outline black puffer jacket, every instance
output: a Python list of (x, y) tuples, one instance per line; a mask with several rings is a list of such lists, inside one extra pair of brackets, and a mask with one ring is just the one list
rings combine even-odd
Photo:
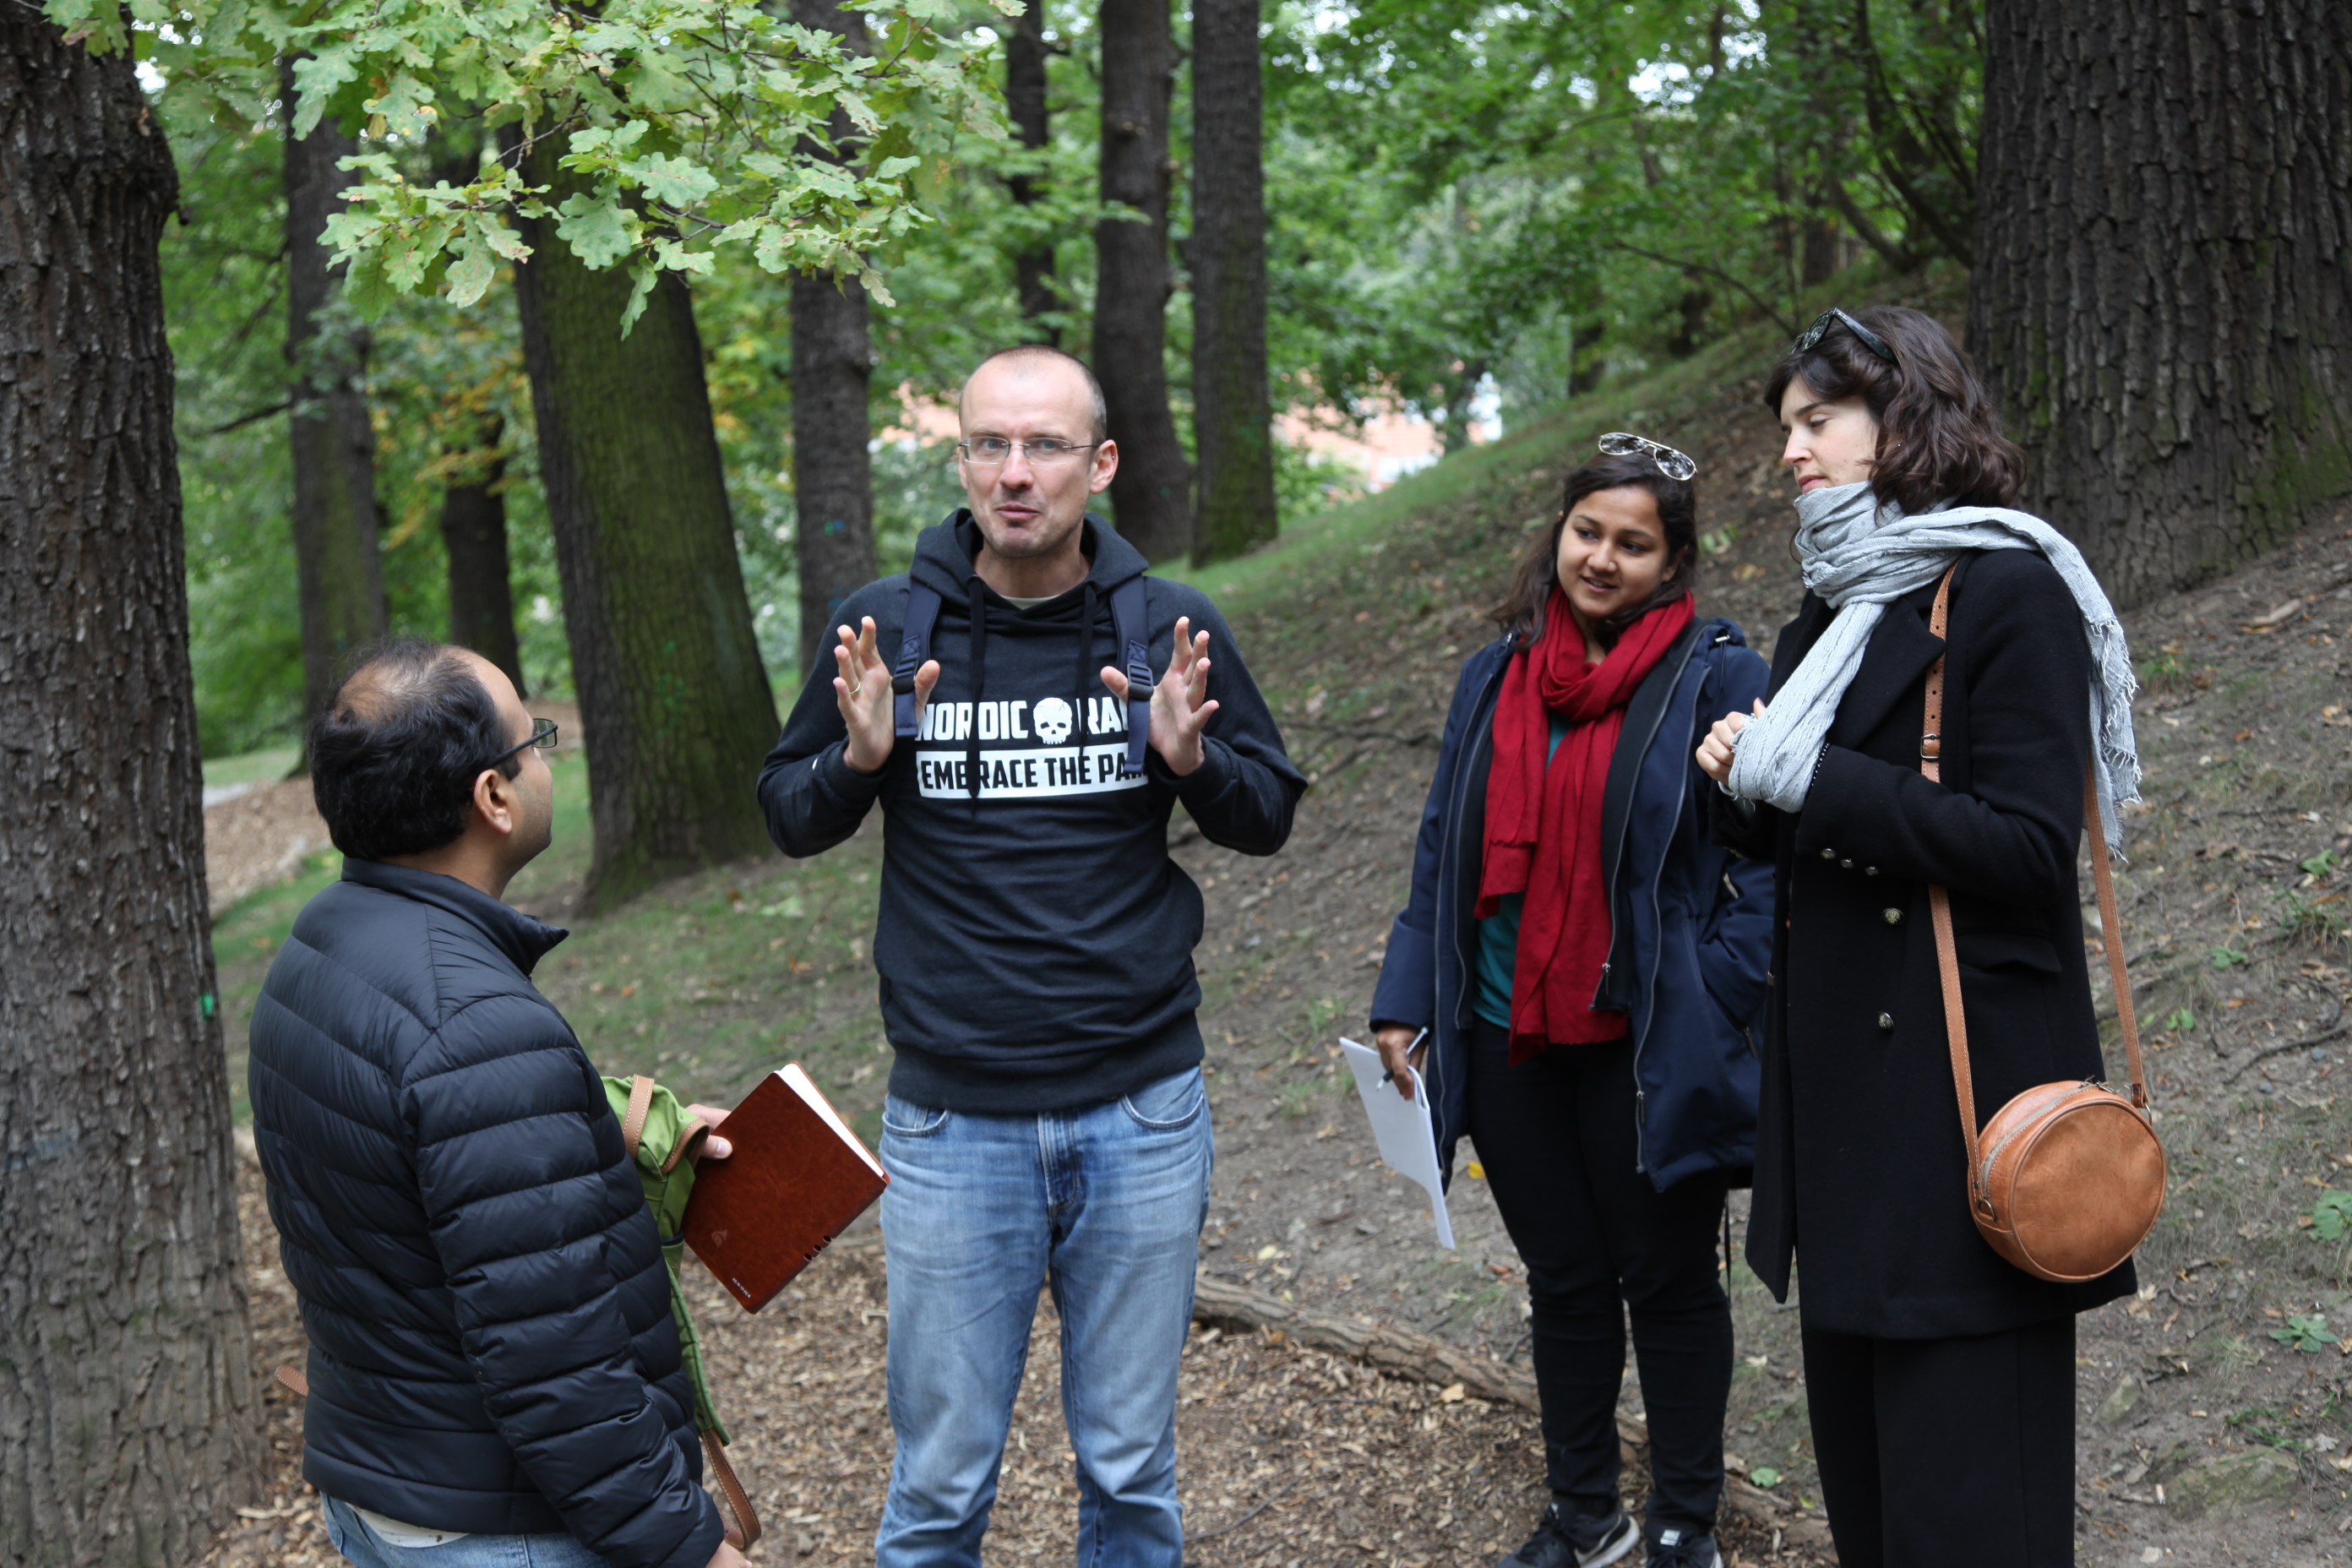
[(698, 1483), (700, 1459), (656, 1234), (599, 1079), (564, 1020), (528, 980), (534, 963), (565, 935), (449, 877), (356, 859), (304, 910), (269, 973), (252, 1021), (249, 1077), (255, 1131), (284, 1264), (310, 1339), (303, 1474), (326, 1495), (417, 1525), (480, 1533), (569, 1533), (618, 1568), (703, 1568), (721, 1542), (722, 1521)]

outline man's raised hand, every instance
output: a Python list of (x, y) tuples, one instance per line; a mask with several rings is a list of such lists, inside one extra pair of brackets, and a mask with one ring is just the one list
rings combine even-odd
[[(1205, 700), (1210, 633), (1191, 634), (1189, 617), (1180, 617), (1176, 624), (1171, 664), (1156, 684), (1151, 694), (1149, 743), (1173, 773), (1186, 777), (1200, 767), (1204, 756), (1202, 730), (1219, 704)], [(1106, 665), (1100, 677), (1114, 697), (1123, 701), (1129, 698), (1129, 685), (1123, 671)]]
[[(846, 626), (836, 626), (837, 645), (833, 651), (838, 672), (833, 683), (847, 734), (845, 760), (851, 770), (869, 775), (878, 773), (887, 763), (895, 742), (895, 705), (890, 668), (877, 653), (876, 622), (867, 616), (856, 634)], [(926, 661), (914, 675), (916, 710), (919, 715), (938, 680), (941, 668), (936, 659)]]

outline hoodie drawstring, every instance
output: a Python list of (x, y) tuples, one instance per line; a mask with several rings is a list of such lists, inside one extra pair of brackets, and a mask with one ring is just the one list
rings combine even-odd
[(969, 662), (973, 720), (966, 734), (967, 794), (975, 805), (981, 795), (979, 716), (984, 693), (986, 637), (985, 618), (985, 585), (976, 573), (968, 577)]
[(1095, 689), (1094, 652), (1094, 634), (1098, 604), (1097, 589), (1090, 576), (1084, 584), (1083, 605), (1080, 626), (1080, 654), (1077, 670), (1077, 692), (1073, 719), (1073, 738), (1082, 749), (1087, 737), (1086, 719), (1090, 693)]

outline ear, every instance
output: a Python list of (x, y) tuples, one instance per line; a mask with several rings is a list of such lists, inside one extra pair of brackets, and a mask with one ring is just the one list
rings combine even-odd
[(1108, 488), (1118, 469), (1119, 455), (1116, 442), (1107, 437), (1096, 448), (1089, 473), (1089, 494), (1098, 494)]
[(518, 801), (515, 783), (496, 767), (483, 769), (475, 781), (472, 804), (476, 816), (493, 831), (502, 836), (509, 834), (515, 830)]

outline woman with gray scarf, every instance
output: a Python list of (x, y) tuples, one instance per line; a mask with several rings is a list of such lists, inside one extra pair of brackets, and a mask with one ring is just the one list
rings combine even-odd
[[(2131, 670), (2120, 625), (2077, 550), (2045, 522), (2011, 509), (2022, 464), (1967, 361), (1939, 324), (1916, 310), (1826, 311), (1781, 362), (1765, 398), (1789, 433), (1784, 457), (1799, 483), (1797, 549), (1810, 592), (1777, 642), (1768, 700), (1717, 721), (1697, 757), (1717, 784), (1714, 831), (1721, 843), (1775, 864), (1779, 903), (1747, 1261), (1779, 1299), (1788, 1300), (1796, 1259), (1812, 1438), (1840, 1560), (1847, 1568), (2038, 1567), (2073, 1563), (2074, 1314), (2132, 1291), (2132, 1266), (2075, 1286), (2032, 1279), (1995, 1254), (1970, 1222), (1928, 900), (1932, 885), (1949, 889), (1972, 1054), (1974, 1112), (1980, 1121), (2029, 1085), (2103, 1075), (2075, 886), (2087, 763), (2113, 842), (2116, 806), (2137, 798)], [(1926, 676), (1945, 658), (1940, 783), (1920, 772)], [(1929, 631), (1930, 607), (1949, 574), (1947, 636)]]

